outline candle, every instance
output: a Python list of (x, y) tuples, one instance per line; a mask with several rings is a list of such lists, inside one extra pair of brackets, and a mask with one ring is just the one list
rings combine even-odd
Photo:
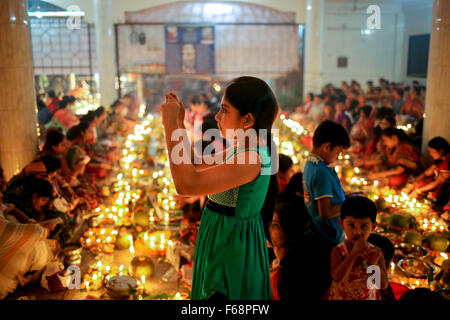
[(130, 243), (130, 245), (129, 250), (131, 254), (134, 254), (135, 250), (134, 251), (133, 238), (131, 234), (130, 236), (129, 234), (128, 239)]

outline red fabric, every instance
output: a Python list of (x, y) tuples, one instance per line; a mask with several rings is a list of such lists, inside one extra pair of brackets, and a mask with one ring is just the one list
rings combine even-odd
[(52, 99), (48, 106), (47, 106), (50, 111), (52, 114), (56, 112), (58, 110), (59, 106), (59, 99), (56, 97)]
[(60, 122), (66, 129), (70, 129), (73, 126), (78, 124), (79, 122), (78, 118), (74, 115), (72, 111), (71, 111), (66, 108), (62, 109), (58, 109), (54, 114), (54, 118)]
[(390, 282), (390, 285), (394, 294), (395, 299), (398, 300), (409, 290), (406, 286), (394, 282)]
[(398, 188), (403, 187), (407, 183), (409, 176), (409, 174), (405, 173), (402, 174), (389, 177), (389, 187), (392, 188)]
[(279, 273), (280, 269), (276, 269), (278, 270), (273, 271), (270, 276), (272, 296), (272, 300), (280, 300), (280, 299), (277, 286), (278, 285), (279, 277), (280, 274)]
[(288, 183), (288, 181), (282, 178), (279, 178), (279, 190), (280, 188), (279, 192), (281, 193), (284, 192), (286, 187)]
[(313, 147), (313, 140), (312, 136), (301, 136), (300, 140), (301, 144), (302, 144), (307, 147), (307, 149), (311, 151)]

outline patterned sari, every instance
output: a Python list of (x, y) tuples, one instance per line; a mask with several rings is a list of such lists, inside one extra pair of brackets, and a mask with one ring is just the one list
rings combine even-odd
[(33, 271), (41, 270), (47, 263), (51, 261), (54, 255), (49, 240), (44, 239), (45, 235), (44, 230), (39, 224), (19, 224), (8, 221), (2, 213), (9, 209), (4, 205), (0, 205), (0, 299), (2, 299), (15, 290), (19, 283), (22, 287), (31, 279)]
[(398, 146), (390, 150), (389, 149), (383, 158), (386, 165), (390, 168), (395, 168), (399, 166), (403, 167), (405, 169), (402, 174), (389, 177), (389, 186), (393, 188), (399, 188), (403, 186), (407, 183), (408, 179), (411, 174), (415, 174), (419, 170), (420, 154), (416, 147), (409, 143), (405, 142), (400, 142)]

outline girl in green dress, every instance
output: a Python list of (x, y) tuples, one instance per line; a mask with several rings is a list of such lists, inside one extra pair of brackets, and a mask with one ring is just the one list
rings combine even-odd
[[(271, 299), (269, 263), (264, 224), (271, 220), (277, 192), (276, 166), (277, 156), (271, 136), (271, 128), (278, 111), (278, 106), (273, 92), (263, 80), (251, 77), (241, 77), (233, 80), (227, 88), (221, 102), (221, 108), (216, 117), (221, 136), (232, 142), (232, 147), (222, 152), (209, 157), (203, 157), (198, 165), (190, 146), (184, 126), (184, 107), (174, 94), (166, 95), (167, 102), (161, 106), (162, 121), (164, 126), (172, 176), (177, 192), (182, 195), (208, 195), (207, 203), (202, 215), (195, 251), (191, 299), (195, 300), (216, 297), (223, 297), (227, 299)], [(238, 132), (245, 133), (248, 138), (243, 138)]]

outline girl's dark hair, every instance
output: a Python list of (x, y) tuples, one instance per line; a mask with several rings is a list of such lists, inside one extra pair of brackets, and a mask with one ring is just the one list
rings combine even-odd
[(28, 181), (27, 186), (26, 188), (30, 191), (29, 194), (33, 194), (37, 193), (39, 198), (40, 197), (44, 197), (53, 198), (54, 192), (53, 186), (52, 186), (50, 182), (44, 179), (33, 177)]
[(190, 103), (192, 104), (196, 104), (196, 105), (204, 103), (205, 101), (204, 97), (201, 95), (195, 94), (197, 95), (192, 96), (191, 100), (190, 98)]
[(385, 259), (385, 263), (386, 267), (388, 267), (394, 255), (395, 251), (394, 245), (393, 244), (390, 239), (386, 237), (376, 233), (371, 233), (367, 241), (372, 244), (380, 248), (383, 253)]
[(46, 168), (47, 173), (52, 173), (60, 169), (62, 164), (60, 159), (52, 155), (45, 155), (39, 158), (39, 160), (40, 162), (41, 160)]
[(376, 222), (377, 209), (374, 202), (368, 198), (361, 196), (353, 196), (347, 198), (342, 205), (340, 218), (343, 220), (348, 216), (359, 218), (364, 218), (369, 217), (372, 222)]
[(280, 194), (278, 200), (279, 203), (288, 202), (303, 201), (303, 176), (302, 172), (297, 172), (292, 176), (283, 193)]
[(293, 162), (291, 158), (291, 157), (288, 156), (280, 153), (279, 156), (279, 171), (283, 173), (287, 172), (289, 168), (293, 166)]
[(407, 142), (411, 142), (411, 138), (402, 130), (394, 127), (389, 127), (384, 130), (383, 130), (381, 134), (382, 136), (386, 136), (390, 138), (393, 136), (398, 136), (396, 137), (400, 140), (399, 141)]
[(83, 115), (80, 120), (80, 122), (86, 122), (90, 124), (94, 119), (95, 117), (95, 112), (91, 110), (86, 113), (88, 114)]
[(447, 301), (442, 295), (427, 288), (416, 288), (412, 290), (410, 290), (405, 293), (400, 297), (399, 302), (411, 303), (415, 303), (415, 302), (419, 304), (430, 302), (445, 302)]
[(286, 238), (286, 242), (284, 244), (285, 247), (293, 248), (297, 248), (304, 243), (304, 232), (306, 224), (306, 207), (302, 201), (296, 201), (290, 202), (280, 203), (275, 206), (274, 211), (278, 214), (279, 222), (280, 226), (284, 233)]
[(53, 90), (49, 90), (48, 92), (48, 96), (51, 98), (55, 98), (55, 91)]
[(46, 140), (43, 149), (45, 150), (52, 151), (52, 148), (56, 146), (61, 143), (64, 139), (64, 135), (61, 131), (54, 129), (55, 130), (51, 130), (47, 131)]
[(353, 101), (352, 99), (349, 106), (349, 110), (353, 110), (357, 108), (359, 105), (359, 101), (357, 99), (353, 99)]
[(315, 96), (313, 92), (310, 92), (306, 95), (309, 95), (311, 100), (315, 100), (314, 99)]
[(450, 147), (448, 142), (447, 141), (447, 140), (442, 137), (439, 136), (432, 139), (428, 142), (428, 147), (429, 147), (438, 151), (443, 150), (443, 155), (447, 155), (450, 151)]
[(360, 111), (361, 112), (362, 112), (367, 116), (365, 117), (370, 117), (371, 111), (372, 111), (372, 107), (370, 105), (366, 105), (362, 107)]
[(414, 86), (413, 89), (416, 93), (418, 96), (419, 96), (421, 92), (421, 88), (418, 86)]
[(95, 117), (100, 117), (105, 112), (105, 108), (102, 106), (101, 106), (95, 110), (94, 113)]
[(391, 117), (395, 118), (396, 115), (393, 109), (388, 107), (382, 106), (377, 111), (376, 115), (376, 119), (382, 119), (387, 117)]
[(6, 182), (7, 184), (6, 178), (5, 178), (3, 169), (0, 163), (0, 192), (3, 192), (6, 187)]
[(59, 109), (63, 109), (67, 107), (68, 103), (68, 101), (64, 99), (60, 101), (59, 104)]
[(77, 100), (76, 99), (74, 96), (70, 95), (69, 96), (65, 96), (64, 95), (63, 100), (65, 100), (69, 103), (73, 103)]
[[(273, 163), (278, 161), (278, 156), (272, 156), (272, 152), (276, 151), (276, 147), (273, 141), (271, 130), (279, 109), (277, 101), (274, 94), (268, 84), (259, 78), (244, 76), (232, 80), (230, 84), (226, 87), (224, 95), (231, 105), (236, 108), (241, 116), (246, 116), (249, 112), (253, 116), (255, 121), (253, 127), (258, 133), (260, 129), (265, 129), (267, 133), (266, 139), (270, 158), (276, 160), (272, 162), (272, 166), (277, 165)], [(267, 226), (273, 215), (273, 210), (277, 200), (278, 190), (278, 184), (277, 173), (271, 175), (270, 181), (264, 204), (261, 213), (264, 225)], [(266, 227), (266, 237), (269, 237), (268, 230)]]
[(38, 111), (47, 107), (46, 106), (45, 104), (39, 96), (38, 96), (36, 101), (37, 105)]
[(396, 119), (393, 117), (387, 116), (382, 118), (389, 122), (389, 123), (393, 128), (396, 124)]
[(313, 147), (319, 147), (323, 144), (329, 142), (331, 143), (331, 148), (338, 146), (344, 147), (346, 149), (350, 147), (350, 140), (348, 134), (346, 130), (343, 126), (338, 123), (328, 120), (321, 123), (316, 129), (313, 136)]
[(89, 128), (90, 124), (90, 123), (85, 121), (81, 121), (78, 125), (74, 126), (67, 131), (66, 136), (68, 140), (72, 141), (79, 137)]
[(115, 100), (111, 106), (112, 109), (115, 109), (118, 105), (122, 104), (122, 101), (120, 99), (116, 99), (118, 100)]

